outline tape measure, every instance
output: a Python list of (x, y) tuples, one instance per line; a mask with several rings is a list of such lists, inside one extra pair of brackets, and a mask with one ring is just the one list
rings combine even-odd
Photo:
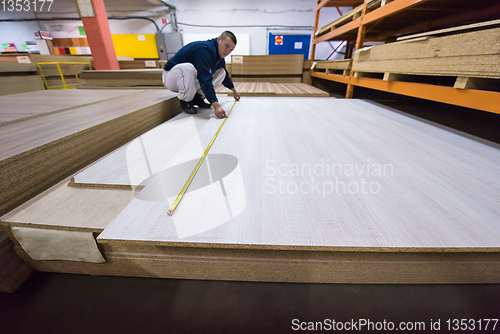
[(175, 210), (182, 199), (192, 181), (208, 153), (211, 147), (225, 123), (228, 117), (237, 101), (235, 100), (231, 108), (226, 117), (215, 134), (201, 157), (183, 187), (173, 203), (167, 213), (168, 215), (172, 216)]

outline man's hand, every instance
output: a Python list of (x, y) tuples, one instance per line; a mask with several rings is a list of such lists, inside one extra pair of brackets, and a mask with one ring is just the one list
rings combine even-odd
[(235, 88), (232, 89), (233, 95), (235, 100), (238, 101), (240, 100), (241, 96), (236, 90)]
[(214, 107), (215, 111), (215, 116), (219, 118), (223, 118), (227, 117), (227, 116), (224, 110), (220, 105), (219, 102), (215, 102), (211, 105)]

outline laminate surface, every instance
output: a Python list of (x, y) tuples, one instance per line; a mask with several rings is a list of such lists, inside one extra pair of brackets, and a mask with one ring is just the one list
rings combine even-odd
[[(30, 119), (0, 127), (0, 140), (3, 146), (0, 155), (0, 161), (40, 146), (93, 126), (104, 123), (120, 116), (128, 114), (132, 110), (136, 110), (161, 102), (174, 96), (172, 92), (166, 90), (160, 91), (152, 91), (126, 92), (120, 91), (72, 90), (67, 96), (66, 102), (53, 98), (60, 92), (46, 91), (41, 94), (45, 103), (28, 98), (28, 106), (35, 107), (39, 105), (44, 112), (56, 110), (72, 104), (76, 107), (83, 103), (81, 107), (70, 109), (65, 109), (63, 113), (48, 114), (43, 117)], [(0, 98), (10, 101), (12, 113), (16, 114), (15, 99), (10, 96)], [(109, 97), (120, 97), (118, 101)], [(89, 105), (89, 101), (95, 102)]]
[[(0, 139), (2, 143), (0, 154), (0, 185), (3, 190), (0, 194), (0, 214), (6, 213), (84, 167), (131, 140), (176, 115), (180, 112), (180, 105), (174, 94), (166, 90), (122, 92), (109, 91), (110, 93), (91, 90), (75, 90), (71, 93), (83, 104), (67, 109), (60, 109), (57, 101), (46, 99), (42, 105), (47, 107), (47, 112), (23, 119), (19, 119), (0, 127)], [(31, 105), (35, 108), (39, 102), (31, 100)], [(94, 93), (102, 99), (95, 101)], [(40, 92), (49, 94), (53, 92)]]
[[(269, 96), (292, 97), (329, 97), (328, 93), (310, 85), (301, 83), (282, 83), (260, 82), (234, 82), (235, 89), (243, 96)], [(221, 85), (216, 88), (216, 93), (232, 95), (232, 91)]]
[(69, 179), (65, 179), (2, 217), (2, 221), (7, 222), (12, 226), (26, 226), (51, 229), (63, 228), (66, 230), (80, 231), (78, 230), (101, 232), (123, 209), (133, 198), (133, 193), (127, 190), (116, 189), (77, 188), (68, 186)]
[[(199, 109), (197, 114), (192, 116), (185, 113), (181, 113), (170, 120), (154, 128), (99, 160), (75, 175), (71, 181), (72, 186), (131, 189), (131, 187), (144, 186), (146, 178), (150, 176), (150, 172), (157, 173), (181, 150), (185, 150), (186, 144), (194, 137), (199, 138), (198, 133), (209, 121), (215, 117), (213, 109)], [(195, 151), (192, 155), (193, 159), (199, 156), (199, 152), (203, 149), (202, 144), (206, 146), (216, 130), (212, 126), (202, 131), (204, 134), (202, 142), (193, 142), (192, 147)], [(224, 108), (228, 109), (231, 98), (220, 96), (219, 100)], [(146, 177), (140, 177), (141, 173), (146, 173)]]
[(4, 96), (0, 96), (0, 103), (2, 107), (0, 111), (0, 126), (2, 126), (36, 117), (44, 116), (48, 114), (66, 111), (71, 109), (125, 96), (131, 93), (118, 90), (97, 91), (75, 90), (50, 90), (36, 92), (15, 94)]
[[(194, 154), (199, 147), (188, 141), (145, 186), (104, 231), (97, 239), (103, 243), (117, 241), (155, 243), (169, 242), (188, 246), (234, 248), (268, 247), (274, 249), (319, 249), (375, 251), (441, 252), (499, 251), (500, 247), (500, 210), (498, 203), (500, 192), (500, 150), (360, 100), (345, 100), (329, 98), (259, 98), (245, 97), (238, 102), (214, 144), (204, 165), (193, 181), (197, 185), (188, 191), (173, 216), (168, 216), (167, 212), (182, 182), (172, 177), (182, 178), (189, 174)], [(222, 120), (209, 119), (198, 132), (198, 140), (202, 148), (208, 135)]]

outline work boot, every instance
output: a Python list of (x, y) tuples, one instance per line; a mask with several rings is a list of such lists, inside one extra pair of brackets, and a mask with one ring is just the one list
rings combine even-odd
[(211, 106), (210, 104), (205, 102), (203, 97), (200, 94), (196, 93), (192, 101), (191, 101), (192, 103), (200, 108), (210, 108)]
[(194, 106), (192, 100), (191, 102), (187, 102), (180, 100), (181, 106), (181, 108), (185, 113), (190, 114), (196, 114), (197, 112), (196, 108)]

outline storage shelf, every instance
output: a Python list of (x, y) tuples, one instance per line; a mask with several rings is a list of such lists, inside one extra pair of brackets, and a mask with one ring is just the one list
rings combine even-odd
[[(500, 15), (500, 4), (493, 1), (472, 2), (468, 0), (396, 0), (365, 14), (362, 23), (366, 26), (365, 41), (383, 41), (406, 34), (411, 34), (431, 29), (437, 29), (495, 19)], [(314, 39), (312, 44), (334, 40), (355, 40), (357, 36), (357, 31), (361, 24), (361, 17), (356, 19)]]
[[(365, 41), (376, 41), (393, 42), (399, 37), (429, 31), (448, 28), (460, 25), (472, 24), (500, 18), (500, 4), (496, 1), (489, 1), (473, 2), (469, 0), (402, 0), (384, 1), (364, 0), (361, 12), (359, 7), (347, 14), (342, 18), (318, 30), (319, 11), (326, 6), (342, 6), (344, 1), (328, 0), (330, 1), (318, 1), (316, 12), (315, 31), (317, 35), (314, 39), (311, 58), (314, 59), (316, 44), (326, 41), (338, 40), (356, 42), (356, 50), (360, 49)], [(500, 93), (496, 91), (473, 89), (464, 89), (436, 85), (434, 84), (384, 80), (375, 78), (355, 77), (355, 73), (352, 69), (348, 75), (325, 73), (311, 71), (311, 83), (313, 78), (318, 78), (348, 84), (346, 98), (352, 97), (354, 87), (357, 86), (451, 104), (500, 114)], [(361, 2), (353, 3), (353, 7)]]
[(356, 86), (378, 90), (403, 95), (439, 102), (496, 113), (500, 115), (500, 93), (490, 91), (467, 89), (461, 89), (450, 87), (418, 83), (395, 81), (388, 81), (381, 79), (352, 77), (335, 74), (312, 72), (311, 76), (318, 78)]

